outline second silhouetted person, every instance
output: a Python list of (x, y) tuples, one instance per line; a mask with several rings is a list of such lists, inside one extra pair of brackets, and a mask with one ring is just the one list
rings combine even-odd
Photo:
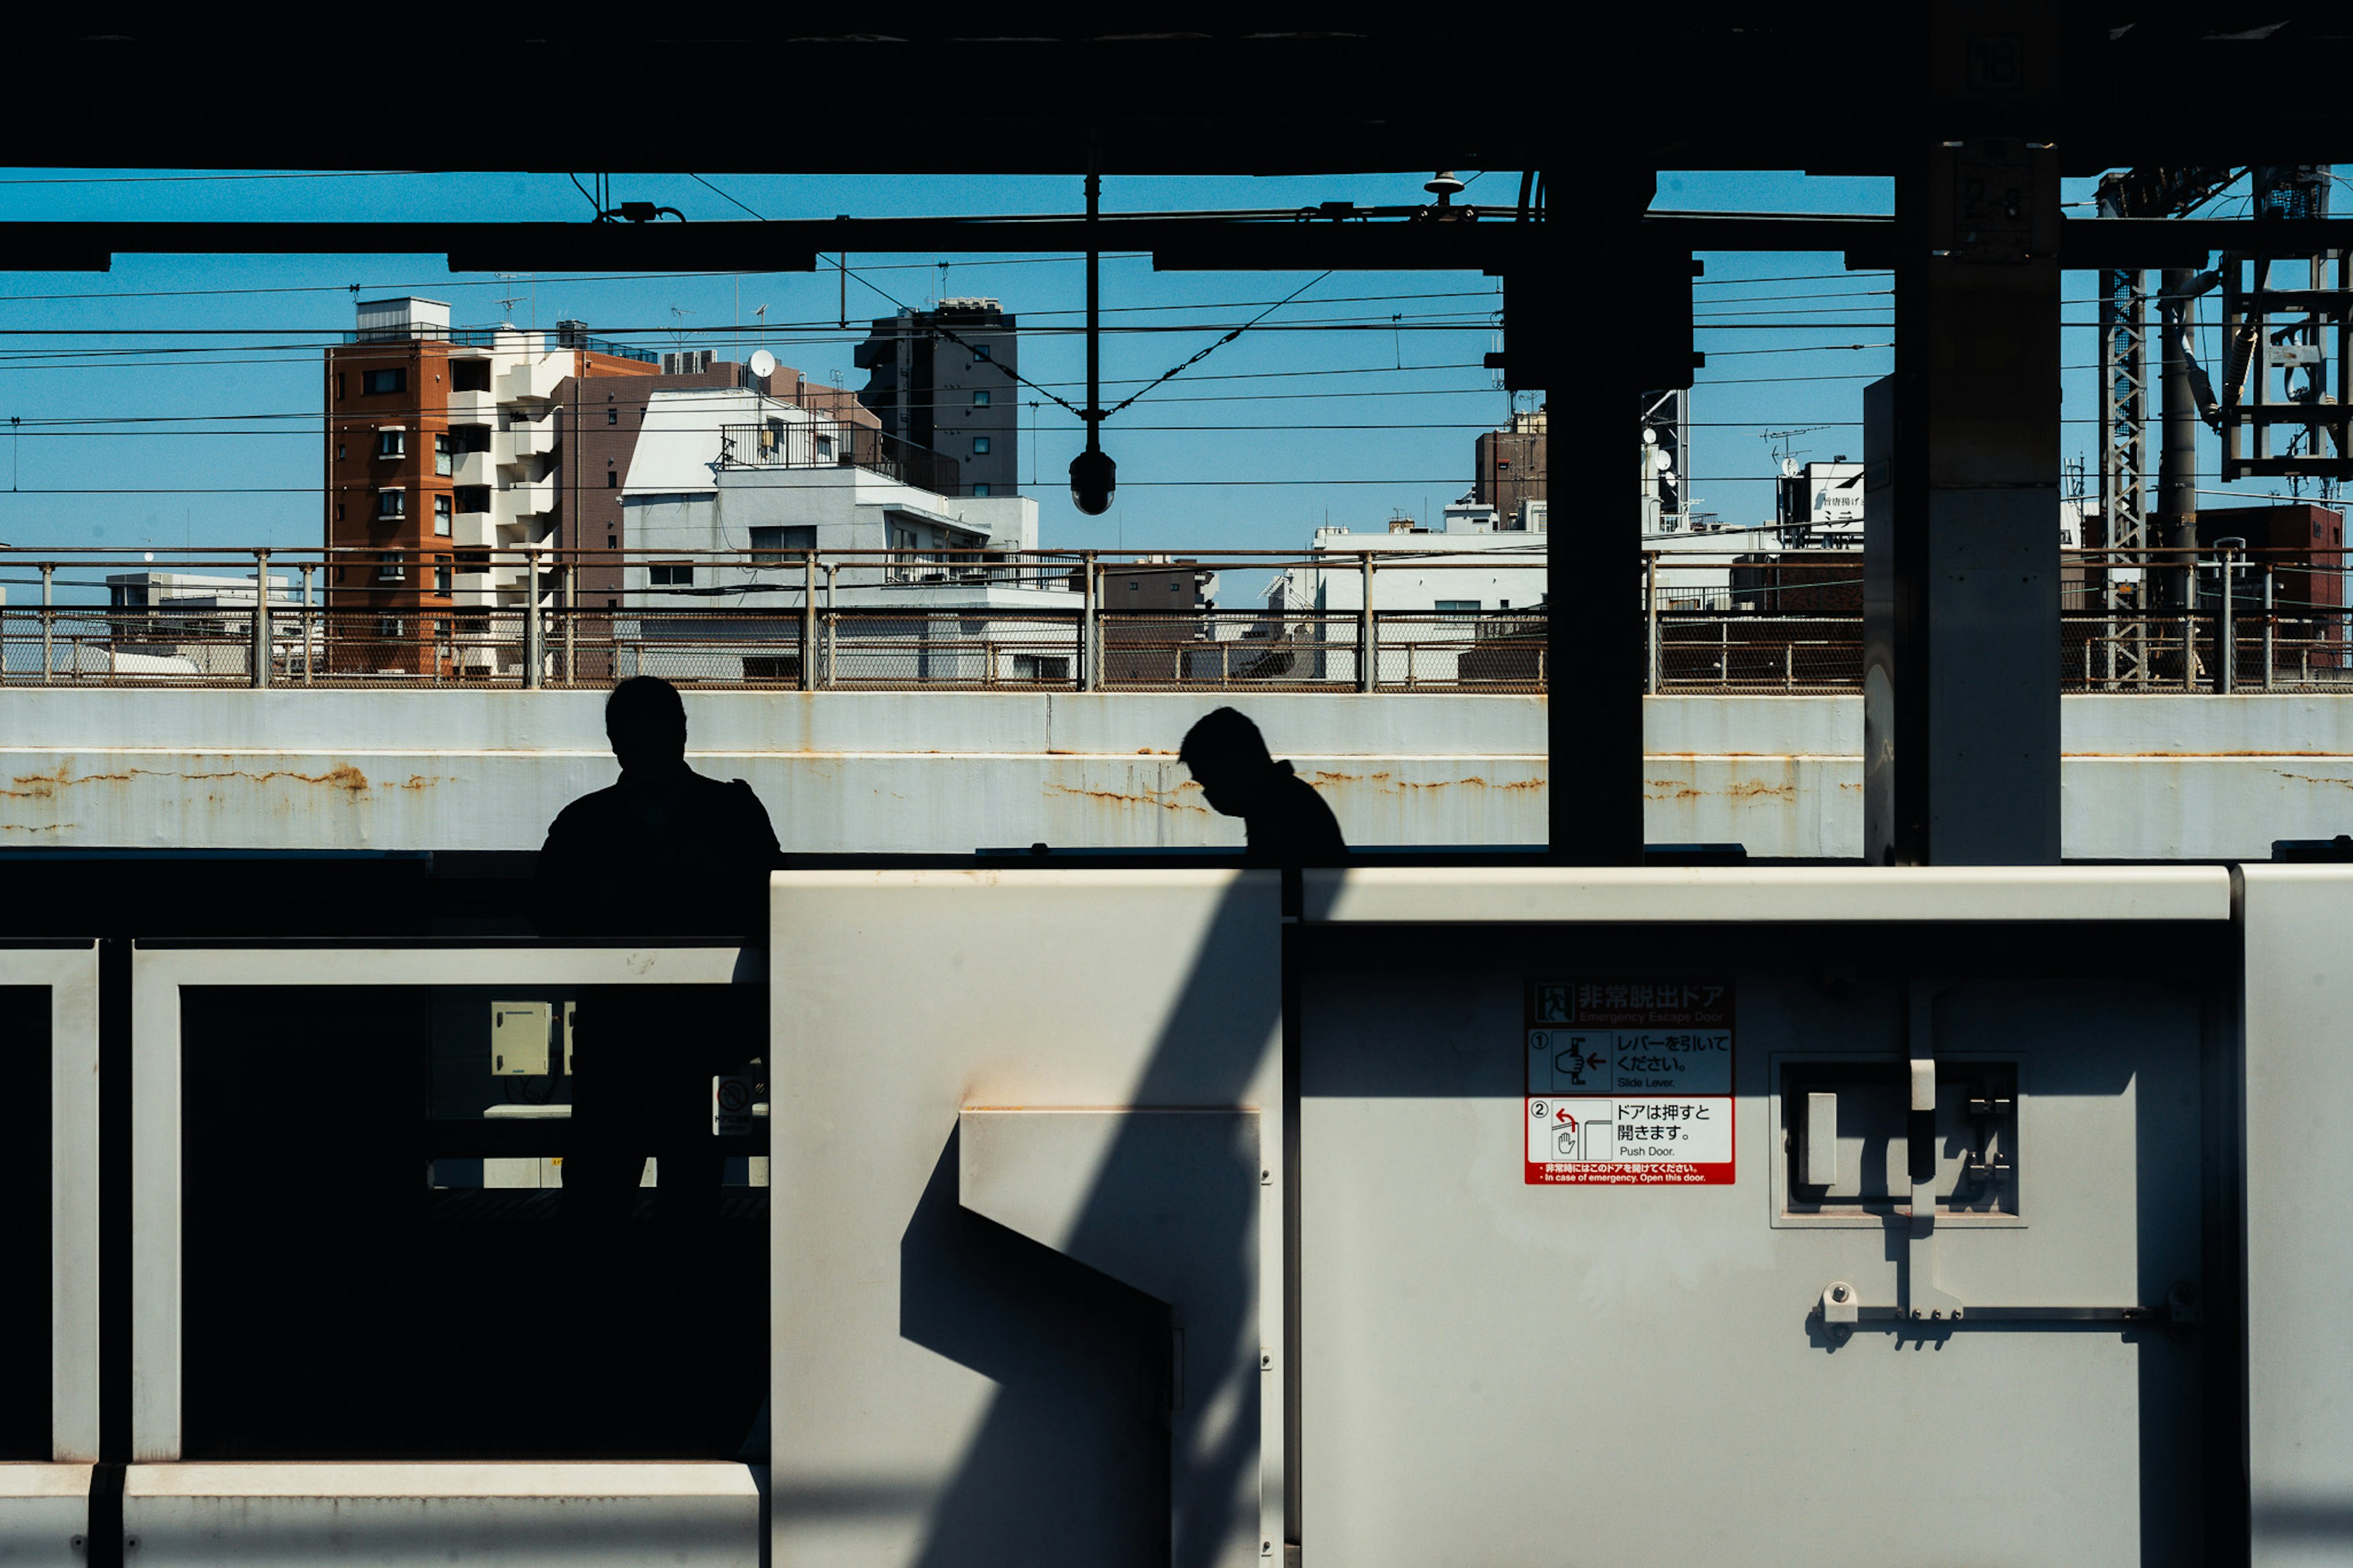
[(1330, 866), (1346, 859), (1347, 847), (1334, 814), (1311, 784), (1298, 777), (1290, 762), (1273, 760), (1255, 722), (1235, 709), (1219, 707), (1198, 721), (1185, 737), (1179, 754), (1214, 811), (1244, 820), (1247, 864), (1272, 866)]

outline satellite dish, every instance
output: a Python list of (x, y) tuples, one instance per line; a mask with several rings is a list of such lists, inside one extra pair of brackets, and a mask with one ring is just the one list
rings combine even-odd
[(773, 374), (777, 365), (777, 362), (773, 354), (765, 349), (754, 350), (749, 358), (748, 364), (751, 371), (757, 377), (765, 378)]

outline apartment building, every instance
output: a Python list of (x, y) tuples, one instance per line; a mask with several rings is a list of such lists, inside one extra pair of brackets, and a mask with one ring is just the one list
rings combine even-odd
[(1514, 412), (1505, 428), (1482, 433), (1476, 438), (1472, 500), (1491, 508), (1506, 525), (1522, 515), (1525, 504), (1548, 500), (1547, 413), (1543, 409)]
[[(744, 405), (734, 416), (756, 426), (776, 388), (805, 400), (828, 426), (875, 427), (879, 422), (842, 388), (817, 385), (763, 353), (742, 364), (699, 351), (663, 355), (590, 337), (582, 322), (561, 321), (553, 331), (451, 328), (446, 302), (408, 297), (361, 301), (352, 340), (327, 352), (326, 541), (335, 554), (322, 584), (332, 626), (327, 667), (344, 674), (477, 674), (488, 679), (516, 674), (513, 626), (497, 634), (491, 620), (519, 615), (526, 596), (525, 547), (545, 552), (538, 599), (543, 607), (589, 609), (618, 599), (629, 540), (621, 497), (657, 393), (723, 392)], [(716, 414), (709, 435), (715, 454), (720, 437)]]
[(963, 495), (987, 499), (1015, 495), (1018, 486), (1019, 384), (1017, 322), (994, 298), (943, 299), (933, 310), (907, 310), (874, 321), (868, 339), (855, 349), (854, 364), (870, 372), (870, 383), (858, 393), (861, 402), (877, 415), (885, 432), (912, 447), (930, 448), (956, 461)]

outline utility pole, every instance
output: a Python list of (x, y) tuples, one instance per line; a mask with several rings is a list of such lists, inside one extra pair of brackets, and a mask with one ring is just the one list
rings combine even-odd
[[(2168, 268), (2161, 273), (2161, 453), (2158, 510), (2158, 545), (2169, 552), (2193, 552), (2197, 542), (2197, 402), (2192, 384), (2190, 346), (2188, 338), (2193, 272), (2187, 268)], [(2192, 553), (2169, 554), (2159, 587), (2166, 607), (2182, 612), (2185, 628), (2195, 607), (2195, 570)], [(2195, 656), (2185, 633), (2183, 679), (2190, 678)]]

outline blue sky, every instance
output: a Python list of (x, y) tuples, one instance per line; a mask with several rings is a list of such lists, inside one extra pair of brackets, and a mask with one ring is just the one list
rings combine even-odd
[[(311, 545), (320, 542), (320, 345), (351, 326), (353, 298), (410, 290), (449, 300), (458, 322), (548, 325), (566, 316), (651, 347), (751, 345), (712, 330), (766, 322), (765, 347), (815, 379), (862, 383), (849, 363), (860, 320), (946, 294), (993, 294), (1029, 323), (1076, 323), (1084, 300), (1076, 259), (853, 255), (849, 333), (839, 331), (834, 273), (584, 279), (448, 274), (439, 257), (132, 257), (104, 274), (0, 273), (0, 329), (74, 335), (0, 337), (0, 417), (15, 417), (0, 539), (22, 546)], [(1062, 476), (1083, 437), (1075, 418), (1047, 403), (1022, 440), (1021, 478), (1041, 502), (1043, 542), (1052, 545), (1293, 550), (1322, 522), (1376, 529), (1397, 510), (1425, 519), (1469, 486), (1473, 437), (1513, 406), (1479, 361), (1499, 344), (1496, 281), (1473, 274), (1156, 274), (1144, 258), (1111, 258), (1103, 266), (1106, 320), (1200, 327), (1107, 337), (1103, 370), (1114, 399), (1304, 284), (1300, 299), (1106, 426), (1123, 483), (1113, 512), (1087, 520), (1070, 508)], [(1893, 365), (1887, 277), (1842, 271), (1835, 255), (1708, 255), (1697, 294), (1700, 346), (1711, 356), (1694, 396), (1693, 489), (1700, 503), (1733, 523), (1768, 519), (1776, 450), (1785, 444), (1802, 458), (1860, 454), (1862, 387)], [(193, 178), (164, 171), (11, 171), (0, 176), (0, 212), (12, 218), (585, 219), (591, 206), (563, 173)], [(1077, 210), (1080, 180), (709, 175), (710, 184), (768, 218)], [(1394, 203), (1423, 200), (1420, 172), (1386, 177), (1106, 180), (1106, 210), (1285, 206), (1331, 199)], [(1890, 181), (1666, 173), (1658, 207), (1872, 213), (1891, 211)], [(2066, 455), (2089, 454), (2096, 412), (2090, 274), (2067, 274)], [(674, 205), (696, 221), (743, 217), (729, 200), (685, 174), (615, 176), (614, 196)], [(1076, 335), (1026, 339), (1022, 372), (1079, 403), (1083, 344)], [(1482, 172), (1465, 199), (1510, 203), (1517, 172)], [(1564, 473), (1581, 466), (1575, 431), (1557, 429)], [(1321, 321), (1365, 330), (1278, 331)]]

